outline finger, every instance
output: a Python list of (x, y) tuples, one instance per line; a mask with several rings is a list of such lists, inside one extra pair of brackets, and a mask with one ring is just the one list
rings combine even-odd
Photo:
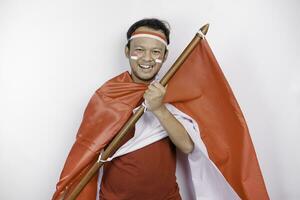
[(149, 104), (147, 100), (145, 99), (144, 103), (147, 109), (149, 106)]
[(158, 88), (151, 84), (151, 85), (148, 86), (148, 90), (151, 91), (155, 92), (156, 90), (157, 92)]
[(146, 92), (143, 96), (144, 99), (148, 99), (149, 96)]
[(154, 87), (150, 87), (144, 92), (146, 93), (155, 92), (153, 91), (158, 90)]
[(155, 93), (155, 92), (148, 90), (150, 91), (145, 92), (144, 95), (145, 96), (148, 98), (154, 95)]
[(163, 88), (165, 88), (165, 92), (167, 92), (168, 84)]
[(148, 87), (148, 89), (155, 89), (156, 87), (152, 84), (151, 83)]
[(145, 93), (146, 94), (150, 94), (156, 91), (158, 89), (154, 88), (156, 89), (150, 88), (146, 90)]
[(152, 84), (154, 85), (154, 86), (160, 90), (160, 91), (165, 92), (166, 88), (165, 90), (165, 87), (160, 84), (161, 83), (156, 82)]

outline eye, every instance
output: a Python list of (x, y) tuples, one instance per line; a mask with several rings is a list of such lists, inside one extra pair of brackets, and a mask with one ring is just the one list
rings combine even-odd
[(145, 50), (141, 48), (136, 48), (135, 51), (138, 52), (143, 52)]
[(159, 50), (154, 50), (152, 51), (154, 55), (158, 55), (162, 52)]

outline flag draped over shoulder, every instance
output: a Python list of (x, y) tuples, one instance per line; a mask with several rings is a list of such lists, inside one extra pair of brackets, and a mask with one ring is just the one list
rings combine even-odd
[[(169, 82), (164, 102), (172, 103), (176, 107), (196, 120), (201, 130), (201, 137), (206, 146), (211, 159), (219, 169), (233, 188), (243, 200), (262, 200), (269, 199), (266, 190), (263, 179), (247, 127), (241, 111), (228, 84), (211, 51), (206, 40), (201, 40), (175, 75)], [(144, 91), (147, 89), (147, 85), (133, 82), (128, 72), (125, 72), (107, 82), (97, 90), (91, 99), (85, 111), (82, 122), (76, 137), (76, 140), (69, 154), (56, 187), (56, 191), (52, 199), (58, 200), (61, 194), (66, 191), (65, 196), (67, 196), (87, 171), (97, 159), (99, 154), (118, 132), (132, 114), (132, 110), (141, 102)], [(97, 177), (94, 177), (81, 192), (77, 200), (96, 199), (97, 183)]]
[[(59, 180), (56, 186), (56, 191), (52, 199), (55, 200), (59, 200), (61, 196), (67, 197), (84, 175), (92, 166), (97, 160), (100, 153), (103, 149), (113, 138), (127, 121), (132, 114), (132, 110), (138, 105), (143, 95), (147, 85), (133, 82), (128, 72), (124, 72), (118, 76), (108, 81), (96, 91), (90, 100), (84, 113), (83, 119), (77, 134), (75, 143), (73, 145), (70, 151)], [(96, 199), (97, 183), (97, 177), (94, 177), (82, 191), (76, 199), (79, 200)]]
[(196, 46), (168, 84), (167, 93), (165, 97), (165, 101), (171, 103), (184, 112), (196, 120), (200, 128), (201, 137), (206, 146), (210, 158), (216, 165), (233, 188), (243, 200), (264, 200), (269, 199), (253, 145), (248, 130), (245, 120), (231, 89), (222, 72), (205, 38)]

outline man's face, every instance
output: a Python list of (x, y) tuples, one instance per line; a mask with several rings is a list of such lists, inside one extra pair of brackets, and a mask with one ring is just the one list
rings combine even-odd
[[(131, 68), (132, 76), (134, 82), (143, 83), (149, 83), (153, 80), (160, 69), (167, 56), (166, 53), (166, 46), (161, 42), (152, 38), (142, 37), (140, 38), (135, 38), (130, 41), (130, 50), (126, 47), (125, 51), (126, 55), (129, 59), (130, 64)], [(147, 27), (140, 27), (135, 31), (148, 31), (156, 33), (164, 36), (163, 32), (156, 30), (151, 29)]]

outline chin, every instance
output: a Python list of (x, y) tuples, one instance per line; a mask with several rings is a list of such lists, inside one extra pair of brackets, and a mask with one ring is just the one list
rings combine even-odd
[(140, 76), (136, 77), (143, 81), (150, 81), (154, 79), (155, 78), (155, 74), (154, 76)]
[(156, 74), (147, 75), (136, 73), (135, 74), (136, 78), (137, 78), (142, 81), (150, 81), (154, 79)]

